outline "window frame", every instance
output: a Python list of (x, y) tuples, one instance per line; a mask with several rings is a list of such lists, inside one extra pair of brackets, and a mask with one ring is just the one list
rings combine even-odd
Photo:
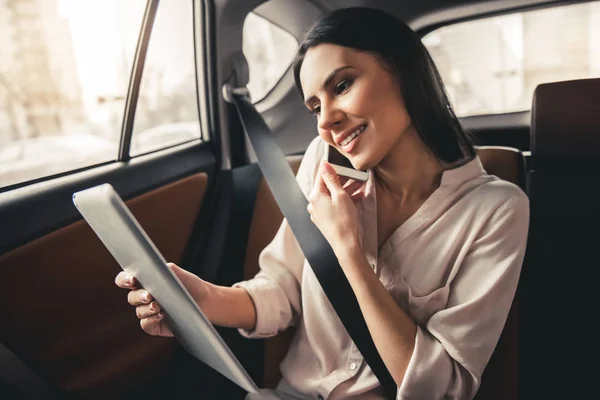
[(132, 159), (185, 145), (195, 144), (199, 145), (210, 140), (207, 127), (203, 122), (207, 113), (204, 108), (206, 104), (200, 104), (201, 92), (205, 94), (204, 73), (205, 69), (203, 68), (204, 54), (203, 47), (197, 44), (203, 42), (204, 36), (202, 28), (204, 21), (204, 9), (202, 0), (186, 0), (192, 3), (192, 43), (194, 60), (196, 103), (196, 110), (200, 127), (200, 137), (141, 152), (131, 156), (131, 143), (134, 132), (135, 119), (145, 64), (147, 59), (147, 53), (151, 43), (155, 20), (159, 9), (160, 0), (148, 0), (134, 58), (123, 119), (119, 152), (117, 162), (122, 161), (126, 162)]
[(137, 45), (135, 50), (131, 73), (126, 97), (125, 108), (122, 124), (121, 135), (117, 159), (117, 162), (122, 161), (128, 161), (131, 159), (130, 152), (131, 142), (135, 117), (145, 62), (150, 39), (160, 0), (148, 0), (146, 6)]

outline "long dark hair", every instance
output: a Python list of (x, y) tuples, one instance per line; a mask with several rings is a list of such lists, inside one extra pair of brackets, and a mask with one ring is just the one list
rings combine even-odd
[(449, 101), (438, 71), (429, 53), (416, 33), (402, 21), (391, 15), (377, 9), (358, 7), (334, 10), (320, 18), (316, 24), (307, 32), (299, 47), (293, 66), (295, 81), (298, 89), (303, 96), (300, 80), (300, 70), (306, 54), (309, 49), (321, 44), (333, 44), (371, 53), (379, 57), (400, 83), (401, 91), (407, 110), (416, 129), (424, 142), (442, 164), (453, 164), (475, 156), (475, 151), (469, 138), (460, 125)]

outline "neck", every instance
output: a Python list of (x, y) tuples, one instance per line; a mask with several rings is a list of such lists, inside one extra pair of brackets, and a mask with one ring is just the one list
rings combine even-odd
[(428, 147), (423, 142), (412, 124), (400, 137), (386, 156), (374, 169), (375, 182), (383, 192), (402, 204), (408, 201), (419, 201), (427, 198), (439, 187), (444, 169)]

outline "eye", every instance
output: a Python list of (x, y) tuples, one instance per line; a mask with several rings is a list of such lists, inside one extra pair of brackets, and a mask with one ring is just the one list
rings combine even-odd
[(316, 106), (309, 111), (314, 115), (319, 115), (321, 110), (321, 107), (320, 106)]
[(335, 87), (335, 94), (338, 95), (343, 93), (349, 89), (353, 82), (353, 80), (349, 79), (344, 79), (346, 80), (341, 80)]

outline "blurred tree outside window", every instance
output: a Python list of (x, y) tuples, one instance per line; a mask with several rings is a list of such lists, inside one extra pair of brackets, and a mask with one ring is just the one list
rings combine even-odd
[(440, 28), (424, 37), (423, 41), (436, 63), (457, 116), (465, 116), (506, 113), (530, 110), (534, 89), (538, 84), (556, 81), (600, 77), (600, 2), (590, 2), (513, 14), (471, 21)]
[(0, 187), (7, 186), (113, 160), (117, 157), (124, 106), (133, 57), (146, 4), (146, 0), (0, 0)]
[(289, 67), (294, 57), (298, 43), (293, 35), (260, 16), (254, 13), (249, 13), (244, 23), (243, 30), (243, 52), (248, 62), (250, 77), (247, 87), (250, 93), (252, 101), (255, 103), (263, 99), (277, 83)]

